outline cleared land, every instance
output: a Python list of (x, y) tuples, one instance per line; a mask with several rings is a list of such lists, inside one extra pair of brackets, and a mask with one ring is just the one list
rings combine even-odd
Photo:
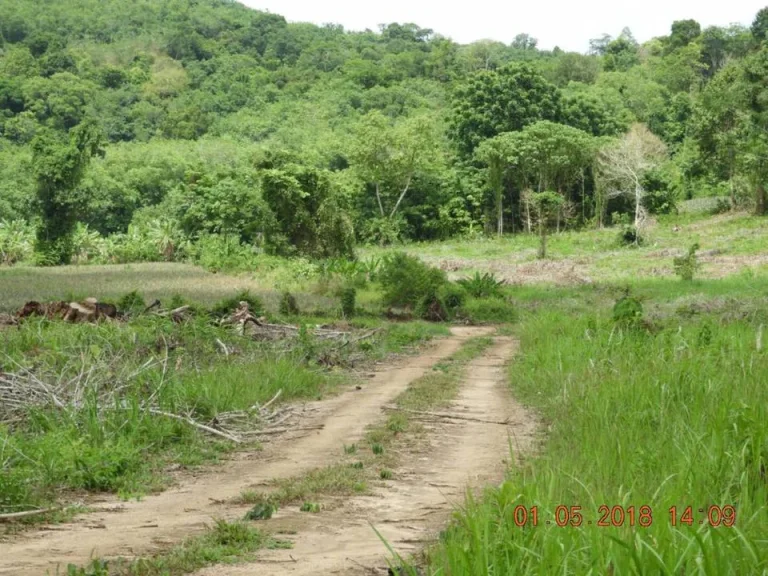
[[(361, 287), (357, 318), (340, 321), (333, 280), (289, 263), (267, 276), (208, 274), (187, 266), (79, 267), (62, 270), (17, 269), (0, 271), (8, 310), (30, 297), (62, 297), (62, 291), (113, 299), (137, 287), (148, 297), (168, 298), (177, 292), (209, 304), (244, 287), (264, 298), (266, 311), (277, 322), (331, 326), (355, 342), (337, 352), (319, 340), (254, 342), (202, 315), (183, 324), (151, 317), (94, 326), (41, 321), (1, 330), (11, 360), (31, 364), (42, 374), (72, 377), (91, 368), (133, 370), (153, 354), (174, 368), (155, 397), (162, 405), (215, 425), (219, 416), (270, 400), (281, 388), (280, 409), (292, 411), (284, 432), (234, 449), (178, 423), (146, 418), (36, 417), (25, 434), (4, 431), (4, 502), (44, 506), (56, 501), (81, 502), (91, 507), (47, 518), (46, 530), (12, 524), (0, 548), (0, 574), (35, 574), (69, 561), (76, 576), (110, 575), (380, 573), (399, 556), (428, 574), (664, 573), (731, 574), (761, 573), (768, 568), (768, 415), (766, 343), (768, 281), (762, 248), (767, 233), (763, 221), (740, 213), (707, 218), (691, 214), (657, 222), (647, 246), (618, 248), (615, 230), (556, 234), (550, 239), (551, 260), (534, 260), (535, 237), (408, 246), (408, 250), (462, 278), (474, 270), (494, 270), (510, 279), (498, 298), (469, 298), (462, 321), (517, 322), (501, 327), (453, 327), (449, 336), (445, 324), (382, 321), (381, 288), (375, 280)], [(675, 278), (671, 260), (695, 240), (701, 244), (701, 265), (690, 282)], [(279, 293), (288, 284), (298, 294), (303, 317), (281, 316)], [(146, 398), (163, 380), (162, 364), (136, 384), (135, 399)], [(542, 273), (579, 263), (593, 276), (544, 278)], [(417, 355), (393, 359), (388, 355), (445, 335)], [(87, 284), (103, 270), (107, 282)], [(374, 329), (375, 337), (354, 341)], [(199, 467), (217, 459), (222, 466)], [(369, 248), (367, 258), (384, 252)]]

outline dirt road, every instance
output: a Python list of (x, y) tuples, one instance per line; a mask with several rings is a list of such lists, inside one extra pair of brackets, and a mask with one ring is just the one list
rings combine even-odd
[(447, 522), (451, 509), (462, 502), (467, 488), (502, 481), (505, 458), (509, 457), (511, 449), (521, 456), (532, 449), (537, 428), (536, 419), (510, 397), (503, 367), (514, 353), (518, 343), (509, 338), (497, 338), (493, 346), (482, 356), (469, 365), (459, 396), (449, 411), (455, 414), (493, 421), (509, 420), (508, 426), (471, 421), (447, 420), (438, 422), (429, 435), (428, 444), (419, 451), (406, 455), (393, 480), (371, 496), (361, 496), (348, 501), (340, 508), (314, 515), (291, 510), (282, 511), (270, 521), (269, 528), (291, 536), (294, 546), (289, 550), (263, 551), (257, 561), (238, 566), (214, 566), (200, 571), (197, 576), (225, 576), (349, 574), (387, 574), (387, 550), (371, 526), (374, 526), (402, 557), (423, 548)]
[(185, 480), (177, 487), (137, 502), (110, 501), (102, 505), (100, 510), (80, 516), (73, 522), (26, 533), (8, 542), (0, 543), (0, 574), (17, 576), (55, 574), (57, 566), (65, 568), (68, 563), (81, 565), (96, 557), (106, 558), (145, 555), (202, 530), (214, 518), (234, 518), (242, 515), (242, 508), (224, 507), (219, 502), (238, 496), (246, 487), (275, 478), (289, 477), (333, 462), (338, 458), (342, 444), (362, 438), (366, 426), (380, 418), (382, 406), (390, 402), (406, 389), (409, 383), (427, 372), (436, 362), (451, 355), (469, 338), (490, 333), (488, 328), (454, 328), (450, 337), (437, 342), (421, 354), (379, 371), (358, 390), (349, 390), (332, 399), (310, 403), (302, 426), (324, 425), (322, 429), (298, 438), (283, 438), (270, 443), (260, 452), (238, 454), (233, 460), (207, 474)]

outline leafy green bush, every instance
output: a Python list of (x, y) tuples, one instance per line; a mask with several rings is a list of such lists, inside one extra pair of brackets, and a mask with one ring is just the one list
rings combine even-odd
[(382, 264), (379, 277), (384, 293), (383, 300), (385, 305), (415, 308), (425, 303), (425, 299), (435, 298), (439, 289), (447, 280), (444, 272), (436, 268), (427, 265), (417, 258), (401, 252), (397, 252), (386, 257)]
[(643, 307), (640, 301), (636, 298), (631, 296), (627, 293), (618, 300), (616, 302), (613, 308), (613, 318), (616, 323), (620, 325), (627, 326), (635, 325), (641, 321), (643, 316)]
[(467, 296), (467, 291), (461, 284), (447, 283), (440, 288), (438, 292), (439, 297), (449, 311), (453, 312), (461, 308), (466, 300)]
[(345, 318), (351, 318), (355, 315), (356, 305), (356, 290), (353, 286), (348, 286), (343, 288), (340, 296), (342, 313)]
[(213, 306), (211, 310), (211, 314), (218, 318), (222, 318), (230, 314), (240, 306), (240, 302), (247, 302), (251, 313), (258, 316), (264, 313), (264, 308), (262, 300), (257, 296), (253, 295), (247, 290), (240, 292), (232, 297), (224, 299)]
[(12, 265), (20, 261), (28, 259), (32, 256), (35, 236), (34, 229), (25, 222), (21, 220), (8, 221), (3, 219), (0, 223), (0, 264)]
[(513, 303), (503, 298), (492, 297), (490, 298), (469, 298), (462, 308), (461, 315), (472, 321), (482, 323), (509, 323), (516, 322), (518, 317), (517, 310)]
[(116, 305), (117, 309), (121, 312), (134, 314), (143, 311), (146, 307), (146, 303), (142, 295), (136, 290), (130, 292), (125, 294), (117, 301)]
[(623, 225), (618, 235), (618, 243), (622, 246), (639, 246), (644, 243), (644, 239), (638, 229), (633, 225)]
[(254, 251), (253, 247), (241, 243), (239, 237), (232, 235), (205, 235), (200, 237), (191, 249), (191, 256), (194, 261), (208, 270), (214, 272), (226, 270), (237, 271), (252, 270), (258, 267), (257, 260), (258, 256)]
[(699, 243), (694, 243), (689, 249), (687, 254), (673, 259), (673, 264), (675, 272), (682, 280), (687, 281), (693, 280), (694, 275), (700, 266), (696, 253), (699, 248)]
[(282, 294), (280, 302), (279, 307), (280, 314), (288, 316), (297, 316), (300, 312), (295, 296), (287, 291)]
[(466, 291), (470, 295), (476, 298), (495, 297), (502, 297), (502, 291), (505, 281), (497, 279), (493, 273), (485, 272), (487, 273), (474, 272), (476, 273), (472, 276), (458, 280), (458, 282)]

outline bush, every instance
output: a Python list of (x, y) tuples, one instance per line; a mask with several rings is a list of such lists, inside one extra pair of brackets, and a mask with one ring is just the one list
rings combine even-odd
[(437, 296), (438, 290), (447, 280), (444, 272), (426, 264), (417, 258), (404, 253), (398, 252), (385, 258), (382, 264), (379, 276), (384, 292), (384, 305), (415, 308), (426, 303), (426, 300), (434, 300)]
[(618, 235), (618, 241), (621, 246), (639, 246), (644, 243), (644, 239), (637, 228), (633, 225), (624, 225)]
[(694, 243), (689, 249), (687, 255), (680, 257), (673, 258), (673, 264), (675, 272), (683, 281), (692, 281), (695, 273), (699, 269), (700, 265), (695, 252), (699, 249), (699, 243)]
[(464, 317), (474, 322), (483, 323), (511, 323), (517, 321), (517, 309), (512, 303), (503, 298), (492, 297), (480, 299), (476, 298), (469, 298), (463, 307), (461, 312)]
[(714, 204), (709, 211), (711, 215), (716, 215), (728, 212), (733, 208), (730, 198), (717, 197)]
[(355, 315), (356, 303), (356, 288), (349, 286), (342, 289), (340, 297), (342, 313), (345, 318), (351, 318)]
[(481, 275), (479, 272), (475, 272), (474, 276), (469, 277), (458, 280), (458, 284), (462, 286), (468, 294), (476, 298), (497, 297), (502, 297), (502, 288), (505, 283), (503, 280), (498, 280), (493, 273), (485, 273)]
[(459, 284), (449, 283), (444, 285), (439, 289), (438, 294), (439, 298), (444, 304), (448, 311), (454, 312), (462, 307), (467, 297), (467, 292), (463, 286)]
[(291, 293), (286, 291), (287, 292), (283, 292), (280, 302), (279, 307), (280, 314), (288, 316), (298, 316), (300, 312), (296, 299)]
[(631, 296), (627, 293), (616, 302), (613, 309), (613, 318), (616, 323), (625, 326), (630, 326), (638, 324), (642, 320), (643, 314), (643, 307), (640, 301), (636, 298)]
[(125, 313), (135, 313), (143, 311), (146, 307), (146, 303), (142, 295), (138, 291), (134, 290), (124, 295), (117, 301), (116, 306), (119, 311)]
[(240, 292), (232, 297), (224, 299), (217, 303), (211, 310), (211, 314), (218, 318), (223, 318), (235, 311), (240, 306), (240, 302), (248, 302), (250, 312), (256, 316), (264, 314), (264, 308), (261, 299), (251, 293), (247, 290)]
[(191, 247), (191, 254), (193, 261), (210, 271), (215, 272), (226, 270), (232, 271), (251, 270), (257, 268), (257, 255), (252, 247), (241, 243), (239, 237), (232, 235), (204, 235)]

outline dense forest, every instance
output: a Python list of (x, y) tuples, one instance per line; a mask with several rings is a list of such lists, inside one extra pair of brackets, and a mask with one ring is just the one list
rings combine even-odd
[(723, 209), (738, 205), (764, 212), (768, 149), (768, 8), (760, 11), (750, 28), (735, 26), (702, 28), (694, 19), (672, 22), (669, 35), (638, 44), (629, 29), (592, 40), (588, 54), (538, 50), (536, 39), (521, 33), (510, 45), (486, 40), (462, 46), (428, 29), (409, 24), (388, 24), (376, 31), (346, 32), (340, 25), (289, 24), (281, 16), (252, 10), (232, 0), (0, 0), (0, 256), (6, 263), (33, 258), (40, 263), (191, 258), (208, 249), (253, 251), (318, 258), (351, 255), (355, 243), (436, 239), (454, 236), (621, 224), (640, 229), (648, 214), (673, 211), (680, 200), (697, 196), (721, 196)]

